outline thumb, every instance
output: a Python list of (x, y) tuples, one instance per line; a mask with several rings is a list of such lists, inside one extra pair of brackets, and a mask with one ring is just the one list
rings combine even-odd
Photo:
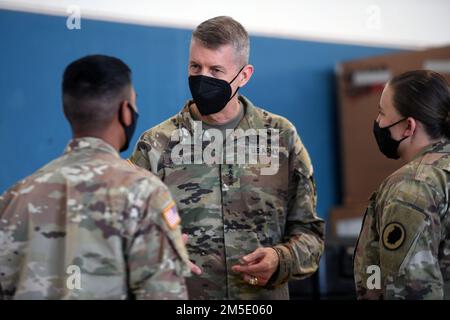
[(191, 272), (197, 275), (201, 275), (202, 273), (202, 271), (200, 267), (195, 264), (191, 261), (189, 261), (189, 265)]

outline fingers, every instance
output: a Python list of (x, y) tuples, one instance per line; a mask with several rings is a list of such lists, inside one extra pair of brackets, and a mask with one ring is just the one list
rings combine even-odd
[(275, 251), (271, 248), (259, 248), (248, 255), (245, 256), (241, 259), (245, 264), (235, 265), (231, 268), (234, 272), (238, 272), (243, 274), (243, 278), (245, 282), (251, 285), (265, 286), (275, 271), (278, 266), (278, 257)]
[(201, 268), (197, 266), (197, 265), (190, 261), (189, 260), (189, 265), (191, 272), (197, 275), (201, 275), (202, 273), (202, 272)]
[[(191, 272), (197, 275), (201, 275), (202, 273), (202, 269), (195, 264), (191, 261), (189, 261), (189, 267)], [(182, 240), (185, 245), (187, 244), (188, 240), (188, 234), (184, 233), (182, 235)]]
[(232, 267), (232, 270), (236, 272), (238, 272), (250, 274), (264, 272), (268, 271), (269, 267), (267, 263), (263, 261), (260, 262), (260, 263), (249, 265), (236, 265)]
[(241, 258), (241, 259), (244, 263), (245, 264), (249, 264), (253, 263), (262, 258), (265, 256), (265, 252), (262, 248), (258, 248), (253, 252)]
[(232, 267), (232, 270), (236, 272), (248, 273), (248, 274), (266, 271), (267, 265), (264, 261), (264, 257), (266, 256), (266, 251), (262, 248), (258, 248), (253, 252), (245, 256), (240, 259), (241, 265), (236, 265)]
[(187, 244), (188, 240), (188, 234), (184, 233), (182, 235), (182, 240), (185, 245)]

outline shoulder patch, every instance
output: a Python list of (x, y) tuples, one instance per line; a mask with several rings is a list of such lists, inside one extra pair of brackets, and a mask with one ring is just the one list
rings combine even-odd
[(169, 227), (169, 228), (173, 230), (174, 229), (178, 226), (181, 221), (181, 219), (176, 208), (176, 205), (174, 201), (173, 201), (163, 209), (163, 218), (166, 223)]
[(382, 238), (383, 246), (387, 249), (393, 251), (391, 250), (396, 250), (402, 246), (405, 240), (406, 236), (405, 227), (404, 229), (403, 225), (397, 222), (392, 222), (385, 226), (385, 227), (382, 233)]

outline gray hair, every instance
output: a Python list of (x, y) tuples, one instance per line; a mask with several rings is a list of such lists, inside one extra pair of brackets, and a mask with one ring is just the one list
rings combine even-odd
[(248, 64), (250, 47), (248, 34), (244, 27), (239, 22), (228, 16), (219, 16), (210, 19), (203, 22), (193, 31), (192, 38), (200, 41), (203, 46), (210, 49), (216, 49), (223, 45), (231, 44), (234, 49), (235, 57), (235, 62), (240, 65), (238, 68)]

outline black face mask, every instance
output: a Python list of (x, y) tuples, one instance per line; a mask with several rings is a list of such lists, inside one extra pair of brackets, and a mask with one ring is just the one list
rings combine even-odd
[(239, 89), (239, 86), (232, 96), (232, 89), (230, 85), (238, 76), (245, 66), (244, 65), (230, 83), (224, 80), (201, 75), (189, 76), (189, 87), (194, 101), (201, 115), (205, 116), (219, 112), (224, 109), (227, 103), (235, 96)]
[(132, 104), (128, 103), (127, 107), (131, 110), (132, 114), (132, 121), (130, 125), (126, 126), (122, 118), (120, 112), (119, 120), (122, 125), (125, 132), (126, 139), (125, 144), (121, 147), (120, 152), (126, 151), (128, 148), (133, 135), (135, 131), (136, 126), (139, 115), (131, 105)]
[(404, 137), (404, 138), (398, 141), (391, 137), (391, 133), (389, 129), (399, 123), (407, 119), (408, 118), (404, 118), (388, 126), (381, 128), (376, 120), (374, 121), (373, 130), (374, 135), (380, 151), (387, 157), (391, 159), (399, 159), (398, 150), (400, 143), (408, 137)]

